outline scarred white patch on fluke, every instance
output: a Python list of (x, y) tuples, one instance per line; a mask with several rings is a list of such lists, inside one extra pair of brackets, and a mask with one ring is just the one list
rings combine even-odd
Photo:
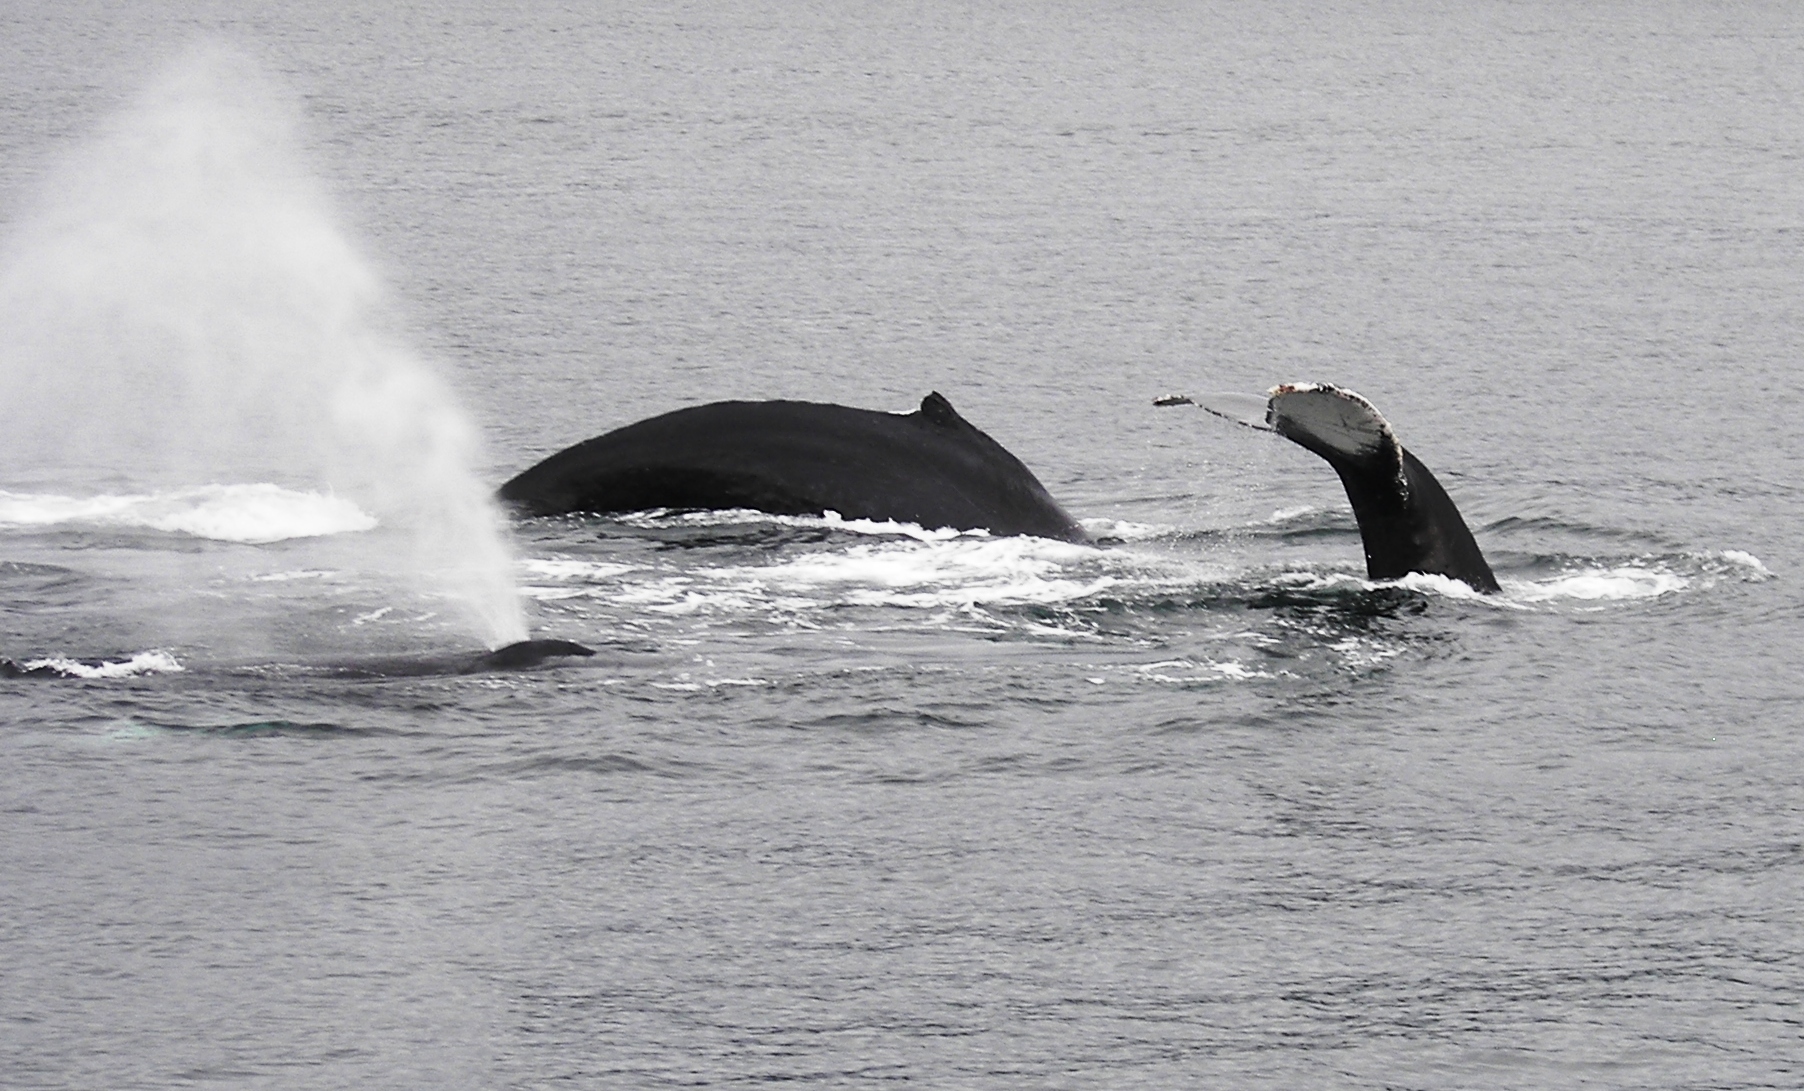
[(1280, 433), (1307, 446), (1328, 448), (1318, 452), (1326, 457), (1329, 452), (1362, 460), (1384, 457), (1397, 461), (1399, 480), (1403, 480), (1400, 447), (1390, 425), (1368, 399), (1352, 391), (1326, 384), (1298, 383), (1277, 385), (1268, 392), (1267, 423)]

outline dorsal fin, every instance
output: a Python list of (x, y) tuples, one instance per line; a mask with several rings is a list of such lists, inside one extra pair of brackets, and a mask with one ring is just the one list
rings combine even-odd
[(953, 427), (965, 423), (947, 399), (936, 391), (926, 396), (921, 402), (920, 411), (923, 417), (930, 422), (941, 427)]

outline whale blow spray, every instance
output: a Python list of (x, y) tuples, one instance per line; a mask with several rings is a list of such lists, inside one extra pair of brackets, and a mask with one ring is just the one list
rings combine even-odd
[(301, 162), (298, 112), (242, 56), (211, 46), (190, 53), (61, 166), (0, 255), (0, 451), (10, 469), (90, 491), (260, 482), (325, 492), (356, 504), (409, 544), (387, 563), (450, 590), (491, 647), (522, 639), (527, 633), (502, 516), (474, 471), (480, 456), (477, 433), (444, 381), (405, 343), (380, 278), (335, 223), (328, 199)]

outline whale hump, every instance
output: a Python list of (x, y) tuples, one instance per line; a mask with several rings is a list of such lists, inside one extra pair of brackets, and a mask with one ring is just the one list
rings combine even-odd
[(480, 656), (460, 673), (482, 673), (492, 671), (523, 670), (532, 668), (551, 658), (568, 657), (589, 657), (595, 654), (594, 650), (574, 642), (556, 639), (531, 639), (513, 643)]
[(1088, 537), (1020, 460), (959, 414), (944, 396), (934, 391), (911, 413), (889, 413), (830, 404), (789, 401), (722, 402), (685, 408), (633, 423), (559, 451), (502, 485), (498, 497), (528, 516), (641, 511), (751, 509), (777, 515), (820, 515), (831, 511), (847, 519), (865, 519), (1083, 541)]
[[(1325, 459), (1340, 476), (1359, 527), (1370, 579), (1395, 579), (1410, 573), (1438, 574), (1459, 580), (1483, 593), (1496, 593), (1501, 588), (1454, 502), (1428, 469), (1399, 443), (1391, 426), (1370, 401), (1353, 391), (1327, 384), (1297, 383), (1276, 386), (1267, 393), (1263, 419), (1249, 409), (1246, 396), (1205, 397), (1192, 402), (1213, 413), (1260, 430), (1273, 431)], [(1163, 398), (1164, 404), (1184, 404)]]

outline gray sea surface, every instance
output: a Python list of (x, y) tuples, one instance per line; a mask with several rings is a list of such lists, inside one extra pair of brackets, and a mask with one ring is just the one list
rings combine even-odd
[[(529, 3), (89, 2), (0, 8), (0, 656), (79, 676), (0, 680), (0, 1084), (10, 1088), (917, 1086), (975, 1088), (1793, 1088), (1804, 1085), (1804, 496), (1804, 11), (1783, 3)], [(600, 654), (511, 675), (381, 668), (444, 661), (496, 638), (468, 605), (487, 538), (420, 520), (574, 442), (685, 404), (787, 397), (906, 411), (934, 389), (1021, 458), (1098, 539), (1094, 546), (745, 511), (512, 520), (501, 575), (534, 634), (586, 642)], [(1486, 597), (1444, 579), (1366, 580), (1357, 528), (1330, 467), (1292, 444), (1152, 399), (1291, 382), (1335, 382), (1369, 396), (1458, 502), (1504, 588)], [(422, 451), (446, 456), (386, 494), (372, 480)], [(328, 450), (347, 419), (396, 443)]]

